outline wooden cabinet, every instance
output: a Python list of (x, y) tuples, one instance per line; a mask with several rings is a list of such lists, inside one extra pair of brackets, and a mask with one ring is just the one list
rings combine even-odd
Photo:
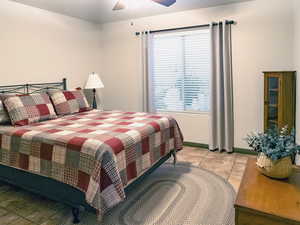
[(289, 179), (281, 180), (277, 180), (266, 177), (259, 172), (256, 167), (256, 159), (249, 159), (247, 165), (238, 193), (235, 204), (235, 224), (238, 225), (300, 225), (300, 172), (298, 168), (294, 168), (294, 173)]
[(296, 71), (283, 71), (281, 72), (264, 72), (264, 127), (265, 131), (268, 129), (276, 127), (281, 128), (287, 125), (290, 129), (295, 127), (296, 91)]

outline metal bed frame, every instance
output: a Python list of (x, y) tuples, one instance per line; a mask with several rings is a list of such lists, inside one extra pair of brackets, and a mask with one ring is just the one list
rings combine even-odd
[[(53, 179), (18, 169), (0, 164), (0, 180), (47, 198), (64, 204), (72, 207), (73, 223), (76, 224), (80, 222), (79, 215), (80, 211), (85, 210), (95, 212), (94, 208), (87, 204), (84, 193), (77, 189), (69, 185), (60, 182)], [(67, 90), (67, 80), (64, 78), (61, 82), (47, 83), (27, 84), (3, 86), (0, 86), (0, 94), (29, 94), (43, 92), (50, 90)], [(125, 193), (128, 194), (151, 173), (166, 161), (173, 155), (175, 164), (176, 161), (175, 152), (173, 151), (162, 158), (143, 174), (125, 188)]]
[(54, 89), (61, 90), (66, 90), (67, 88), (67, 82), (66, 78), (63, 78), (61, 82), (45, 83), (24, 84), (16, 85), (0, 86), (0, 94), (30, 94), (48, 91), (49, 90), (56, 90)]

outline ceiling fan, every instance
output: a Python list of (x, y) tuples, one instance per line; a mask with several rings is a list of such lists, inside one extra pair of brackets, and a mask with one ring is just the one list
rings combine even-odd
[[(164, 6), (168, 7), (174, 4), (175, 2), (176, 4), (176, 0), (150, 0)], [(117, 10), (121, 10), (126, 8), (126, 2), (125, 4), (124, 0), (119, 0), (116, 4), (113, 9), (114, 11)]]

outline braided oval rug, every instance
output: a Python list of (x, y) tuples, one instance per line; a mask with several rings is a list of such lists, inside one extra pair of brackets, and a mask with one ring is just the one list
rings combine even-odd
[[(80, 225), (94, 225), (98, 224), (109, 225), (204, 225), (234, 225), (234, 209), (233, 207), (236, 194), (232, 186), (224, 179), (206, 170), (182, 163), (178, 163), (175, 168), (171, 163), (165, 163), (128, 194), (127, 199), (109, 212), (104, 218), (103, 223), (97, 223), (96, 216), (90, 213), (81, 213), (81, 221)], [(72, 217), (71, 213), (60, 220), (62, 225), (72, 225)]]

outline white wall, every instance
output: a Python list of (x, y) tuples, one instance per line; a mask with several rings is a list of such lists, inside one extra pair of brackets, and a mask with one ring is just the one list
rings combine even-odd
[(296, 137), (298, 145), (299, 143), (300, 145), (300, 89), (299, 91), (300, 83), (300, 77), (299, 79), (300, 73), (300, 16), (299, 12), (300, 8), (300, 1), (298, 0), (293, 0), (294, 2), (293, 9), (294, 7), (294, 62), (295, 68), (297, 71), (297, 103), (296, 114), (298, 117), (296, 120), (296, 126), (297, 134), (296, 132), (297, 137)]
[(54, 82), (59, 81), (64, 77), (68, 78), (68, 83), (70, 88), (74, 88), (83, 85), (87, 78), (88, 73), (95, 71), (96, 73), (101, 68), (100, 51), (100, 33), (98, 27), (94, 24), (77, 19), (65, 16), (13, 2), (5, 0), (1, 0), (0, 7), (0, 25), (1, 29), (0, 38), (0, 60), (1, 64), (0, 69), (0, 85), (18, 84), (29, 82)]
[[(262, 70), (293, 70), (293, 17), (292, 0), (256, 0), (248, 2), (211, 8), (194, 10), (144, 18), (134, 20), (103, 24), (100, 28), (102, 32), (101, 39), (103, 47), (102, 76), (105, 84), (104, 95), (105, 109), (142, 110), (142, 98), (140, 58), (140, 47), (139, 38), (134, 35), (136, 31), (168, 28), (204, 24), (223, 19), (232, 19), (238, 22), (233, 27), (233, 58), (235, 133), (235, 147), (247, 147), (243, 139), (249, 131), (263, 130), (263, 83)], [(208, 132), (209, 118), (207, 114), (173, 114), (182, 128), (186, 141), (208, 143)]]
[[(53, 82), (67, 76), (70, 88), (84, 85), (88, 73), (100, 71), (105, 85), (103, 101), (106, 109), (117, 109), (138, 111), (142, 109), (141, 66), (140, 44), (139, 38), (134, 35), (135, 31), (159, 29), (203, 24), (224, 19), (232, 19), (238, 22), (233, 27), (233, 50), (235, 129), (235, 147), (247, 147), (243, 139), (249, 131), (262, 130), (263, 126), (263, 81), (261, 72), (265, 70), (294, 70), (294, 64), (300, 70), (300, 19), (296, 8), (300, 9), (299, 0), (272, 0), (272, 8), (269, 0), (259, 0), (211, 8), (194, 10), (106, 24), (99, 26), (88, 22), (20, 4), (6, 0), (2, 0), (0, 6), (0, 59), (1, 63), (0, 72), (0, 85), (15, 84), (27, 82)], [(205, 114), (191, 114), (173, 113), (174, 117), (178, 120), (183, 131), (186, 141), (208, 143), (209, 116)], [(297, 121), (298, 139), (300, 141), (300, 122)], [(299, 104), (297, 114), (300, 114), (300, 102)], [(300, 99), (300, 91), (297, 98)], [(293, 17), (293, 7), (295, 12)]]

